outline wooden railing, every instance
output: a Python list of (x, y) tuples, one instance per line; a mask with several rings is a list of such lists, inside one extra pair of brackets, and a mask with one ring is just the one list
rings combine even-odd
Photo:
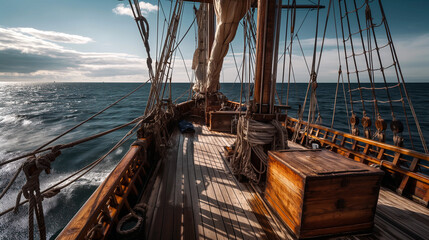
[(108, 233), (118, 220), (119, 213), (124, 205), (129, 205), (128, 198), (132, 193), (136, 198), (139, 194), (136, 185), (143, 185), (143, 178), (146, 174), (145, 165), (147, 169), (149, 163), (147, 159), (147, 150), (148, 139), (139, 139), (140, 144), (131, 146), (129, 150), (116, 167), (109, 175), (105, 181), (100, 185), (83, 206), (59, 235), (56, 239), (82, 239), (89, 238), (93, 239), (102, 238)]
[[(152, 137), (139, 140), (137, 145), (132, 145), (116, 167), (96, 190), (59, 235), (56, 239), (104, 239), (116, 224), (120, 215), (122, 210), (129, 210), (139, 197), (149, 176), (150, 162), (155, 163), (157, 159), (148, 160), (149, 156), (154, 154), (153, 149), (150, 145)], [(191, 100), (186, 102), (181, 103), (176, 106), (179, 115), (187, 114), (192, 111), (196, 101)]]
[(308, 124), (305, 122), (300, 122), (296, 119), (288, 117), (287, 127), (290, 132), (299, 131), (297, 142), (303, 144), (308, 136), (320, 142), (321, 146), (357, 161), (371, 165), (376, 164), (389, 173), (387, 181), (392, 188), (396, 188), (398, 194), (410, 196), (427, 206), (429, 201), (429, 167), (429, 155), (408, 149), (395, 146), (369, 139), (349, 134), (326, 127), (314, 124), (310, 124), (308, 131), (303, 131)]
[[(326, 127), (314, 124), (311, 124), (309, 133), (310, 137), (319, 141), (323, 147), (329, 148), (331, 151), (336, 152), (352, 159), (369, 165), (376, 164), (388, 173), (385, 177), (385, 183), (391, 188), (395, 189), (398, 194), (408, 196), (428, 207), (429, 199), (429, 155), (408, 149), (399, 147), (369, 139), (349, 134)], [(306, 122), (298, 123), (297, 119), (288, 117), (287, 126), (288, 130), (293, 133), (297, 128), (299, 133), (298, 143), (303, 144), (307, 136), (304, 130), (307, 124)], [(239, 103), (231, 101), (225, 103), (234, 108), (238, 107)]]

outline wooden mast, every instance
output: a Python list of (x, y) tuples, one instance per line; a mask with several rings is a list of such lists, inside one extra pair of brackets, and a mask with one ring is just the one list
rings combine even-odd
[(213, 4), (208, 4), (208, 16), (207, 14), (208, 20), (207, 18), (208, 26), (208, 52), (207, 56), (209, 59), (211, 52), (215, 36), (216, 22), (214, 8)]
[(273, 80), (273, 76), (275, 80), (275, 75), (273, 75), (273, 61), (276, 57), (276, 53), (275, 49), (276, 41), (277, 25), (280, 24), (280, 11), (278, 11), (278, 6), (281, 6), (281, 0), (258, 0), (257, 30), (256, 43), (256, 68), (255, 75), (254, 98), (254, 102), (256, 106), (257, 113), (267, 114), (271, 112), (273, 101), (272, 99), (275, 82)]
[(253, 109), (255, 113), (264, 114), (269, 114), (273, 113), (275, 89), (277, 69), (277, 65), (276, 61), (278, 53), (278, 44), (280, 31), (281, 13), (281, 8), (325, 8), (325, 6), (317, 5), (282, 5), (282, 0), (258, 0), (257, 6), (258, 8), (257, 22), (256, 51), (256, 62), (254, 94), (254, 104), (257, 106)]

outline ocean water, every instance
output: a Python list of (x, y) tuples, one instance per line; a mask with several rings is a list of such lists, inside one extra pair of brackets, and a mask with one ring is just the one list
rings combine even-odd
[[(34, 149), (102, 109), (138, 86), (138, 84), (126, 83), (44, 83), (38, 84), (0, 83), (0, 162)], [(48, 237), (55, 236), (68, 222), (117, 163), (128, 149), (129, 143), (118, 149), (87, 175), (54, 197), (43, 201)], [(41, 173), (41, 188), (42, 190), (98, 158), (105, 153), (127, 132), (128, 128), (63, 151), (52, 165), (52, 172), (48, 175)], [(114, 127), (127, 122), (143, 114), (145, 108), (149, 84), (114, 107), (59, 140), (57, 144), (70, 142)], [(27, 226), (27, 206), (23, 205), (17, 214), (9, 213), (0, 218), (0, 239), (28, 239)], [(407, 85), (411, 97), (424, 134), (429, 136), (429, 114), (427, 110), (429, 99), (426, 95), (429, 88), (429, 83), (412, 83)], [(319, 105), (324, 125), (330, 126), (335, 95), (336, 84), (319, 84), (317, 91)], [(290, 87), (289, 104), (292, 108), (288, 113), (295, 118), (298, 107), (303, 102), (307, 84), (297, 84)], [(348, 132), (347, 116), (344, 101), (343, 92), (339, 90), (335, 120), (335, 128)], [(22, 174), (6, 195), (0, 202), (0, 212), (14, 206), (17, 194), (25, 181)], [(0, 192), (4, 188), (22, 161), (0, 167)], [(240, 101), (240, 84), (223, 83), (220, 90), (231, 100)], [(172, 89), (172, 100), (176, 99), (189, 89), (189, 83), (174, 83)], [(387, 104), (381, 104), (380, 111), (389, 124), (391, 111)], [(401, 104), (394, 103), (394, 111), (404, 123)], [(277, 91), (285, 104), (286, 90), (278, 84)], [(422, 151), (418, 134), (413, 134), (413, 139), (417, 150)], [(370, 117), (373, 106), (367, 102), (366, 107)], [(412, 132), (416, 133), (410, 112), (408, 112), (411, 122)], [(189, 97), (189, 91), (179, 101), (186, 101)], [(392, 99), (399, 99), (399, 93), (392, 93)], [(356, 102), (355, 111), (361, 114), (361, 109)], [(408, 133), (403, 133), (409, 147)], [(357, 100), (358, 92), (353, 92), (352, 97)], [(377, 93), (381, 100), (386, 97), (381, 93)], [(392, 134), (388, 130), (387, 137), (389, 142)], [(364, 97), (369, 97), (371, 93), (367, 91)]]

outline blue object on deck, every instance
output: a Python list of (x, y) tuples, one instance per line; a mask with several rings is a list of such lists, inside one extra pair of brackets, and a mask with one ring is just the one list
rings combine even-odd
[(179, 129), (182, 133), (194, 133), (195, 131), (193, 124), (187, 121), (183, 120), (178, 123)]

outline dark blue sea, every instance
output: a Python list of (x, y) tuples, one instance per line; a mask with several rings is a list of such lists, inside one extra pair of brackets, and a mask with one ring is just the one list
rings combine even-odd
[[(0, 83), (0, 163), (20, 154), (29, 152), (107, 106), (138, 86), (138, 83), (43, 83), (39, 84), (7, 83)], [(90, 195), (119, 161), (128, 148), (129, 143), (113, 152), (106, 160), (84, 177), (54, 197), (43, 201), (48, 237), (55, 235), (66, 225)], [(41, 174), (41, 188), (42, 190), (98, 158), (109, 150), (129, 129), (128, 128), (63, 151), (53, 164), (51, 175)], [(132, 120), (143, 114), (148, 96), (149, 84), (111, 109), (59, 140), (57, 144), (70, 142), (114, 127)], [(25, 204), (17, 214), (10, 213), (0, 218), (0, 239), (27, 239), (27, 208)], [(429, 100), (427, 96), (429, 89), (429, 83), (411, 83), (407, 86), (424, 134), (429, 137)], [(318, 103), (322, 118), (322, 125), (331, 126), (336, 84), (319, 84), (317, 91)], [(307, 84), (296, 84), (291, 86), (289, 95), (290, 115), (295, 117), (299, 107), (303, 103)], [(335, 121), (335, 128), (348, 132), (347, 114), (344, 101), (344, 94), (340, 85), (337, 102)], [(17, 194), (24, 182), (24, 177), (21, 175), (5, 197), (0, 202), (0, 212), (14, 206)], [(0, 192), (1, 192), (21, 162), (0, 167)], [(240, 101), (240, 84), (223, 83), (220, 90), (231, 100)], [(189, 89), (189, 83), (174, 83), (172, 89), (172, 100), (176, 99)], [(412, 138), (416, 149), (423, 152), (420, 141), (416, 133), (414, 121), (409, 110), (407, 112), (413, 134)], [(391, 110), (388, 104), (381, 104), (380, 113), (389, 123), (391, 119)], [(395, 103), (393, 112), (405, 123), (401, 103)], [(276, 89), (284, 105), (286, 101), (286, 89), (279, 84)], [(373, 119), (373, 105), (366, 103), (367, 112)], [(362, 110), (359, 103), (355, 103), (355, 112), (361, 115)], [(406, 146), (410, 147), (407, 129), (404, 133)], [(400, 99), (400, 92), (392, 92), (392, 99)], [(179, 99), (179, 102), (188, 100), (189, 92)], [(353, 92), (354, 101), (358, 99), (358, 92)], [(381, 100), (385, 100), (383, 93), (377, 93)], [(371, 92), (365, 91), (364, 97), (370, 97)], [(392, 135), (389, 130), (386, 138), (391, 139)]]

